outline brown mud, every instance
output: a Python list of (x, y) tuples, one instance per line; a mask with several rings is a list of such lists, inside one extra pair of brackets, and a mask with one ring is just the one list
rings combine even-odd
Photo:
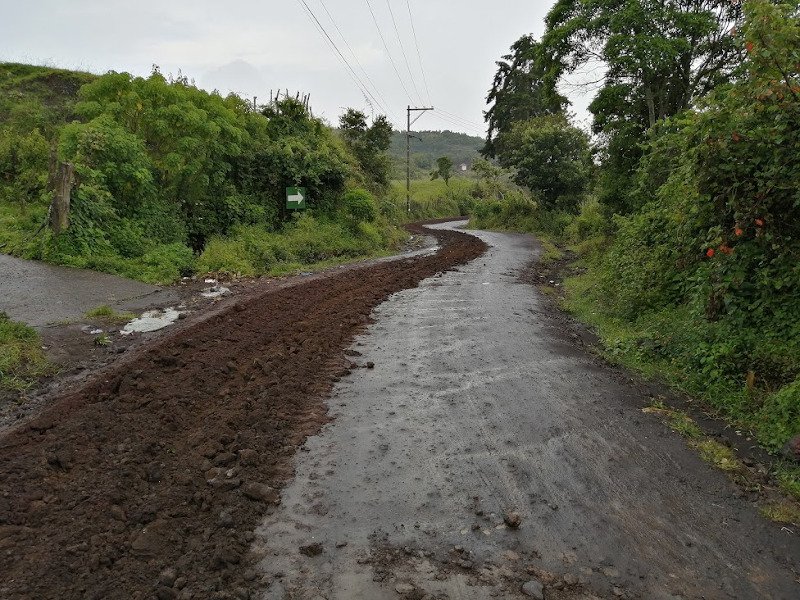
[(249, 549), (255, 527), (280, 499), (278, 491), (292, 475), (292, 457), (300, 444), (328, 420), (324, 400), (334, 382), (354, 368), (370, 365), (351, 363), (343, 351), (369, 322), (372, 309), (395, 292), (415, 286), (423, 279), (477, 258), (487, 246), (475, 237), (452, 231), (424, 231), (436, 236), (442, 249), (435, 254), (346, 270), (288, 286), (252, 291), (193, 324), (177, 330), (135, 350), (54, 400), (39, 414), (0, 436), (0, 597), (5, 599), (90, 598), (249, 598), (258, 584)]

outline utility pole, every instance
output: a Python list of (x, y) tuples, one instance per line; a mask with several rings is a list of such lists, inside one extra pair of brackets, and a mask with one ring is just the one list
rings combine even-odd
[[(427, 107), (413, 108), (409, 105), (407, 108), (407, 127), (406, 136), (407, 146), (406, 150), (407, 166), (407, 184), (406, 188), (407, 194), (407, 212), (411, 213), (410, 194), (410, 143), (411, 135), (410, 133), (411, 127), (422, 115), (426, 111), (431, 111), (435, 109), (432, 107)], [(412, 111), (421, 113), (412, 120), (411, 115)]]

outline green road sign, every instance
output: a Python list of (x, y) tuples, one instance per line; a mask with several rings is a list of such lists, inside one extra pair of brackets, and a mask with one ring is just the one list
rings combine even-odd
[(298, 187), (286, 187), (286, 208), (292, 210), (305, 209), (307, 206), (307, 193), (306, 188)]

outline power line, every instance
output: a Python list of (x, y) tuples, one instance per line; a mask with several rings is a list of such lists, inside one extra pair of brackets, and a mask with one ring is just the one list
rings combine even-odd
[(385, 50), (395, 73), (407, 98), (411, 100), (411, 96), (409, 93), (401, 76), (389, 49), (373, 9), (369, 0), (365, 0)]
[(463, 132), (465, 132), (481, 137), (485, 137), (485, 132), (477, 128), (460, 122), (437, 111), (436, 118), (443, 122), (452, 126)]
[(448, 116), (454, 119), (462, 122), (468, 125), (479, 128), (484, 128), (486, 124), (484, 124), (464, 118), (458, 115), (448, 111), (439, 108), (439, 112), (443, 113)]
[(415, 28), (410, 4), (410, 0), (406, 0), (410, 23), (417, 54), (420, 69), (422, 76), (425, 89), (429, 105), (431, 102), (431, 97), (423, 64), (419, 45)]
[(481, 131), (482, 134), (485, 133), (483, 126), (454, 114), (444, 110), (437, 109), (437, 116), (441, 119), (450, 123), (455, 124), (463, 128), (475, 131)]
[(348, 70), (348, 73), (367, 100), (370, 98), (377, 104), (382, 111), (387, 112), (380, 103), (365, 86), (358, 76), (358, 75), (349, 63), (331, 37), (327, 32), (305, 0), (297, 0), (306, 11), (318, 29), (324, 36), (335, 51)]
[(323, 0), (319, 0), (323, 9), (352, 56), (360, 70), (378, 97), (383, 103), (384, 105), (389, 106), (385, 99), (378, 88), (372, 80), (358, 58), (357, 54), (356, 54), (326, 6)]
[(399, 45), (411, 82), (420, 104), (423, 103), (408, 61), (401, 38), (398, 26), (389, 0), (386, 0), (386, 2), (390, 15)]

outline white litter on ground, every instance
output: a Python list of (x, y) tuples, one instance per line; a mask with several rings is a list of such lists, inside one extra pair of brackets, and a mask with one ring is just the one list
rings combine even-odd
[(181, 313), (173, 308), (169, 307), (162, 310), (154, 310), (143, 313), (139, 318), (134, 319), (125, 325), (120, 332), (124, 336), (136, 332), (142, 333), (156, 331), (168, 326), (177, 321)]

